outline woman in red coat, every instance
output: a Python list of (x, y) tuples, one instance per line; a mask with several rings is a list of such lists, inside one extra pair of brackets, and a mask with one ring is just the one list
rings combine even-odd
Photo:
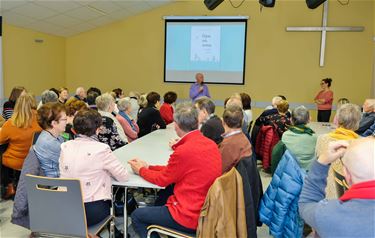
[(160, 112), (161, 116), (167, 125), (173, 122), (173, 116), (174, 110), (172, 104), (174, 104), (177, 98), (177, 94), (174, 92), (170, 91), (164, 94), (164, 102), (160, 109)]

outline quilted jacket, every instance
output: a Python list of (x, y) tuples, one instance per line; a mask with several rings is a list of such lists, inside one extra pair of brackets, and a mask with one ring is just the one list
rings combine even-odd
[(273, 147), (277, 144), (280, 139), (278, 135), (272, 126), (268, 125), (266, 126), (262, 126), (257, 136), (256, 146), (256, 150), (255, 150), (258, 157), (262, 159), (263, 169), (268, 169), (271, 165), (271, 156)]
[(277, 238), (282, 237), (288, 237), (295, 238), (302, 237), (303, 226), (303, 222), (299, 216), (298, 209), (298, 202), (306, 172), (302, 169), (298, 163), (293, 157), (288, 150), (286, 150), (272, 178), (272, 180), (263, 197), (260, 204), (260, 209), (259, 213), (261, 222), (262, 222), (269, 226), (270, 232), (271, 235)]

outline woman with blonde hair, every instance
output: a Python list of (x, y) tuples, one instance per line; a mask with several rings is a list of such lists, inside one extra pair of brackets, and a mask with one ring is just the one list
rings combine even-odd
[(18, 180), (24, 160), (27, 155), (32, 143), (33, 137), (35, 132), (39, 132), (43, 129), (38, 124), (37, 120), (36, 103), (35, 98), (29, 93), (23, 93), (17, 100), (12, 117), (6, 122), (4, 124), (0, 132), (0, 144), (8, 144), (8, 146), (2, 157), (3, 173), (3, 184), (8, 186), (5, 198), (8, 198), (14, 195), (14, 185)]

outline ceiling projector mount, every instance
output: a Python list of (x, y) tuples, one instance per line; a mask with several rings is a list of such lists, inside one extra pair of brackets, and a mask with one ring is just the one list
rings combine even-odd
[[(209, 10), (213, 10), (225, 0), (204, 0), (204, 3)], [(325, 2), (327, 0), (305, 0), (308, 8), (313, 9), (317, 8), (319, 6)], [(274, 7), (275, 3), (276, 0), (259, 0), (259, 2), (262, 6), (267, 7)]]

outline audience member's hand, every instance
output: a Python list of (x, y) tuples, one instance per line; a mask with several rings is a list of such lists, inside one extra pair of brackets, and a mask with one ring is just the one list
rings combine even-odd
[(174, 139), (171, 139), (169, 142), (169, 147), (172, 148), (172, 146), (176, 144), (179, 140), (178, 138)]
[(148, 164), (144, 161), (137, 158), (136, 158), (134, 159), (133, 159), (127, 162), (130, 164), (130, 165), (132, 169), (135, 174), (139, 174), (139, 170), (143, 167), (144, 167), (148, 168)]
[(340, 158), (343, 156), (346, 150), (346, 149), (349, 145), (348, 141), (341, 140), (339, 141), (331, 142), (329, 143), (327, 151), (322, 154), (318, 159), (318, 162), (325, 165), (331, 164), (331, 163)]

